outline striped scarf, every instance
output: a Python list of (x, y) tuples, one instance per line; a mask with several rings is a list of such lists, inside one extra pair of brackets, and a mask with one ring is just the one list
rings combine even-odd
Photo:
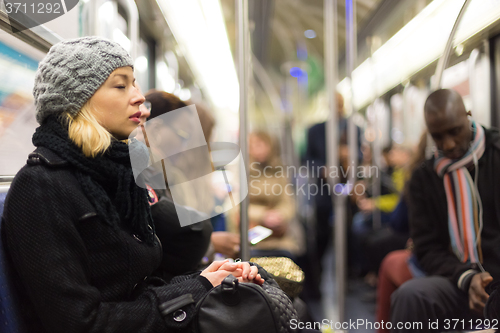
[(474, 138), (470, 148), (462, 158), (457, 160), (452, 160), (443, 156), (441, 152), (436, 152), (434, 167), (438, 175), (443, 178), (447, 200), (448, 214), (448, 226), (452, 248), (457, 257), (463, 262), (477, 263), (482, 261), (482, 256), (480, 236), (482, 225), (482, 215), (479, 192), (467, 168), (480, 159), (485, 150), (485, 134), (483, 128), (472, 121), (472, 128)]

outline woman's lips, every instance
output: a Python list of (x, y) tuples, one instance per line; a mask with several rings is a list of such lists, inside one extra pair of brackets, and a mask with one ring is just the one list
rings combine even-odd
[(141, 121), (140, 118), (142, 114), (139, 110), (139, 112), (137, 112), (128, 118), (131, 120), (137, 123), (138, 125)]

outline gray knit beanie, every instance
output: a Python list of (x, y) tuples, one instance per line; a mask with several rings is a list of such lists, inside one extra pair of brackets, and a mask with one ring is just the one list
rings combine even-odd
[(40, 63), (36, 74), (33, 93), (35, 98), (36, 114), (37, 121), (42, 124), (45, 118), (52, 114), (61, 114), (68, 111), (71, 115), (76, 115), (84, 105), (107, 79), (115, 69), (127, 66), (133, 66), (132, 58), (119, 44), (101, 37), (83, 37), (58, 43), (51, 47), (48, 53)]

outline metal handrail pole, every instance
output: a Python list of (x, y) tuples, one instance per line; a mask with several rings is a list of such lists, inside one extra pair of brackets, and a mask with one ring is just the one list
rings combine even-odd
[[(432, 91), (434, 91), (441, 88), (442, 80), (442, 76), (447, 65), (453, 44), (453, 42), (456, 32), (461, 21), (471, 0), (465, 0), (463, 5), (458, 15), (446, 44), (443, 54), (439, 59), (436, 69), (434, 80), (431, 84)], [(428, 159), (432, 156), (435, 145), (434, 141), (429, 133), (427, 135), (427, 141), (426, 158)]]
[(336, 87), (338, 83), (338, 58), (337, 35), (337, 0), (324, 0), (324, 29), (325, 43), (324, 47), (325, 57), (326, 85), (328, 105), (328, 119), (326, 123), (326, 137), (327, 177), (331, 192), (333, 206), (335, 210), (335, 221), (334, 225), (335, 249), (336, 262), (335, 269), (336, 279), (337, 283), (336, 288), (337, 318), (334, 318), (339, 322), (343, 322), (345, 305), (345, 251), (343, 248), (345, 245), (345, 239), (340, 238), (345, 228), (342, 210), (346, 208), (342, 203), (341, 197), (335, 195), (335, 186), (338, 182), (338, 178), (329, 178), (332, 168), (337, 168), (339, 164), (338, 151), (339, 136), (338, 131), (338, 113), (337, 106)]
[[(246, 176), (240, 174), (241, 181), (247, 181), (248, 171), (247, 124), (249, 75), (249, 61), (251, 54), (249, 36), (248, 0), (236, 0), (236, 7), (238, 22), (238, 33), (237, 37), (238, 51), (237, 50), (238, 60), (239, 88), (240, 99), (239, 110), (239, 141), (244, 165), (240, 167), (240, 173), (246, 173)], [(249, 204), (248, 197), (240, 201), (240, 254), (242, 260), (247, 261), (250, 259), (250, 250), (248, 238), (248, 229), (249, 225), (248, 214), (248, 208)], [(240, 190), (240, 198), (243, 198), (243, 192)]]
[(432, 85), (433, 89), (431, 90), (436, 90), (441, 88), (442, 78), (443, 72), (447, 65), (453, 44), (453, 40), (459, 25), (464, 15), (469, 4), (473, 0), (465, 0), (463, 5), (458, 15), (451, 32), (444, 50), (443, 54), (439, 60), (437, 66), (435, 75), (435, 79)]
[(350, 111), (350, 115), (348, 119), (348, 139), (350, 164), (348, 164), (351, 168), (348, 174), (348, 181), (353, 187), (356, 180), (356, 171), (358, 164), (358, 153), (359, 155), (357, 128), (354, 122), (354, 117), (357, 111), (354, 104), (354, 93), (352, 75), (355, 65), (357, 57), (357, 34), (356, 11), (356, 0), (346, 0), (346, 64), (347, 66), (346, 75), (349, 80), (351, 88), (350, 90), (351, 94), (350, 99), (352, 103), (349, 103)]

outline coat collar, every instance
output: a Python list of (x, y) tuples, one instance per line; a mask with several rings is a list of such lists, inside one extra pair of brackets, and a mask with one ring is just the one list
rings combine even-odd
[(44, 147), (39, 147), (28, 156), (27, 163), (31, 165), (37, 165), (42, 164), (47, 165), (51, 167), (60, 167), (64, 166), (68, 164), (68, 162), (55, 153), (49, 149)]

